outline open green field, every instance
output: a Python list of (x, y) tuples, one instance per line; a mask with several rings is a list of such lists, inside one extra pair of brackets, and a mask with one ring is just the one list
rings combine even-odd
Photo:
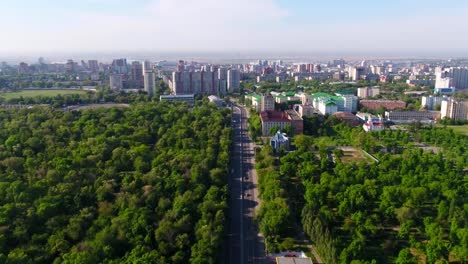
[[(448, 125), (447, 128), (453, 129), (455, 133), (463, 134), (464, 135), (468, 136), (468, 125)], [(438, 127), (441, 128), (444, 126), (439, 124)]]
[(16, 92), (12, 92), (0, 93), (0, 97), (2, 97), (8, 100), (8, 99), (12, 99), (21, 97), (21, 96), (25, 98), (27, 97), (48, 96), (66, 95), (75, 94), (85, 94), (86, 92), (87, 91), (77, 90), (22, 90), (24, 91)]
[(468, 136), (468, 125), (463, 125), (461, 126), (447, 126), (447, 128), (450, 128), (454, 130), (455, 132), (463, 134)]

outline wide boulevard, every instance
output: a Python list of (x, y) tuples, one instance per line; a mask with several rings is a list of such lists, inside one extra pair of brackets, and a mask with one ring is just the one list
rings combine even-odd
[(254, 144), (248, 136), (247, 122), (248, 114), (247, 110), (243, 106), (233, 105), (232, 125), (234, 132), (234, 138), (233, 147), (231, 151), (231, 162), (229, 184), (229, 209), (228, 234), (226, 243), (224, 263), (231, 264), (258, 263), (269, 263), (265, 257), (265, 249), (263, 239), (259, 234), (257, 225), (254, 221), (255, 212), (259, 205), (257, 183), (257, 178), (254, 166)]

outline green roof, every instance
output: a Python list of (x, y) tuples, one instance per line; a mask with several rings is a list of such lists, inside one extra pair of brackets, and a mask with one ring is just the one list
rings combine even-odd
[(255, 98), (257, 100), (261, 100), (261, 96), (257, 94), (247, 94), (249, 95), (245, 95), (247, 96)]
[(285, 95), (290, 97), (295, 96), (295, 92), (286, 92)]
[(336, 101), (343, 101), (345, 100), (341, 97), (338, 96), (334, 96), (326, 93), (314, 93), (316, 94), (312, 94), (312, 96), (314, 99), (318, 98), (323, 97)]

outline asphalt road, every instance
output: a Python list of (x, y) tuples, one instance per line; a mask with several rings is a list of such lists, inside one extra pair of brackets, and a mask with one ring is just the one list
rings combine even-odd
[(224, 254), (224, 263), (229, 264), (236, 264), (259, 263), (257, 264), (271, 263), (271, 260), (265, 259), (265, 249), (263, 240), (258, 231), (258, 228), (253, 219), (256, 210), (259, 204), (258, 200), (257, 179), (254, 166), (254, 145), (248, 136), (247, 123), (248, 114), (246, 109), (240, 106), (234, 106), (232, 124), (234, 131), (234, 142), (231, 157), (231, 162), (229, 184), (229, 191), (230, 195), (229, 204), (229, 209), (228, 234)]

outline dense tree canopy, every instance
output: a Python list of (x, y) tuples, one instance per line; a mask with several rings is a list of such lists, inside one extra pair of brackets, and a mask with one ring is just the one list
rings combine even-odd
[(231, 135), (229, 110), (206, 104), (190, 109), (184, 104), (148, 103), (134, 105), (125, 109), (99, 109), (80, 112), (61, 112), (46, 108), (0, 111), (0, 263), (215, 263), (222, 242), (226, 206), (226, 182)]
[[(275, 157), (267, 145), (257, 156), (260, 194), (263, 201), (262, 208), (280, 211), (286, 220), (275, 222), (275, 218), (264, 212), (260, 211), (261, 225), (269, 224), (263, 231), (270, 243), (279, 243), (286, 237), (300, 233), (296, 226), (299, 222), (325, 263), (416, 263), (424, 260), (428, 263), (468, 260), (467, 215), (468, 190), (466, 184), (466, 164), (468, 164), (467, 137), (442, 128), (410, 126), (408, 131), (385, 131), (366, 134), (361, 128), (351, 128), (344, 125), (310, 120), (312, 127), (309, 132), (317, 137), (295, 136), (296, 150), (281, 157)], [(343, 151), (332, 151), (330, 145), (344, 145), (353, 146), (371, 153), (379, 160), (343, 161)], [(282, 205), (274, 200), (278, 197), (286, 202)], [(269, 246), (275, 250), (281, 247)], [(265, 167), (273, 168), (268, 171)]]

